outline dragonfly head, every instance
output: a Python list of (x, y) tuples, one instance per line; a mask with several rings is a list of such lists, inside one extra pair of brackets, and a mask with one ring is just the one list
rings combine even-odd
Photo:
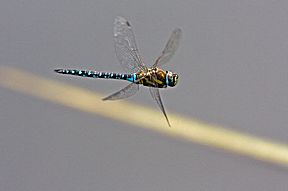
[(178, 80), (178, 75), (174, 73), (173, 73), (170, 71), (166, 71), (166, 84), (171, 87), (173, 87), (177, 84)]

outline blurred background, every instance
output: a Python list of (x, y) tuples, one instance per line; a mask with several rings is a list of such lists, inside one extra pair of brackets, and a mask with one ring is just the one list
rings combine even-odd
[[(211, 1), (173, 1), (157, 0), (140, 1), (86, 0), (82, 1), (72, 0), (67, 1), (45, 0), (1, 0), (0, 5), (0, 65), (12, 67), (94, 91), (107, 96), (128, 84), (123, 81), (109, 81), (80, 78), (58, 75), (52, 71), (56, 68), (74, 68), (121, 72), (122, 70), (115, 56), (113, 42), (113, 23), (116, 16), (123, 16), (131, 22), (140, 51), (146, 64), (151, 66), (160, 54), (174, 28), (179, 26), (183, 31), (183, 38), (179, 48), (172, 61), (163, 68), (174, 71), (180, 75), (177, 87), (161, 91), (167, 114), (172, 113), (259, 137), (263, 137), (286, 144), (288, 136), (288, 73), (288, 1)], [(96, 115), (83, 112), (0, 87), (0, 190), (7, 191), (24, 190), (31, 191), (70, 190), (206, 190), (210, 191), (237, 190), (287, 190), (288, 182), (287, 168), (241, 156), (225, 151), (172, 138), (150, 130), (138, 128), (132, 125)], [(138, 94), (126, 101), (150, 107), (160, 111), (150, 96), (147, 88), (142, 88)]]

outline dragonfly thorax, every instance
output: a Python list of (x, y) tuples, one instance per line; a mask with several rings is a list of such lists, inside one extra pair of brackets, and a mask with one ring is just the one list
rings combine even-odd
[(147, 72), (141, 71), (136, 74), (136, 79), (137, 83), (141, 84), (145, 86), (161, 88), (165, 88), (168, 86), (172, 87), (176, 85), (177, 84), (178, 76), (177, 74), (173, 73), (170, 71), (165, 71), (159, 68), (155, 67), (156, 68), (148, 68)]

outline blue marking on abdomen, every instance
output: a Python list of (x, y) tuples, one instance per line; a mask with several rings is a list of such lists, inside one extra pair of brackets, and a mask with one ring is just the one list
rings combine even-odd
[(127, 75), (127, 79), (125, 80), (132, 82), (134, 82), (136, 78), (136, 74), (135, 73), (133, 74), (129, 74)]

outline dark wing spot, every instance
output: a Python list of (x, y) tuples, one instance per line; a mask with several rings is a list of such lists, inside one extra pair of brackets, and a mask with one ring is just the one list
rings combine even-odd
[(127, 20), (126, 22), (127, 26), (131, 27), (129, 26), (131, 26), (129, 22)]

